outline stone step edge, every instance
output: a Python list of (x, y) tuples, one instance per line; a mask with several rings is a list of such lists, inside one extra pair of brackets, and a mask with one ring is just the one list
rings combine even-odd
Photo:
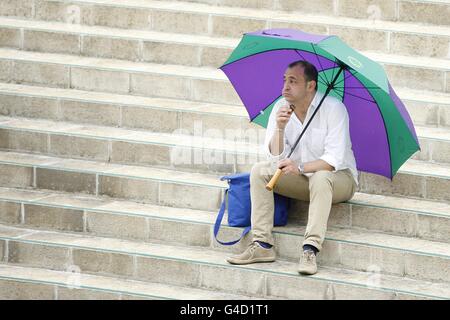
[[(82, 72), (112, 72), (123, 77), (127, 77), (126, 87), (111, 89), (103, 89), (116, 92), (129, 93), (133, 90), (134, 77), (146, 76), (177, 77), (184, 81), (192, 81), (192, 89), (189, 94), (193, 97), (196, 86), (200, 85), (202, 81), (210, 81), (214, 84), (219, 85), (225, 85), (236, 106), (242, 104), (232, 88), (226, 75), (218, 69), (206, 67), (196, 67), (168, 64), (162, 64), (143, 62), (136, 62), (124, 60), (87, 57), (81, 57), (77, 55), (73, 55), (37, 52), (0, 48), (0, 61), (10, 67), (10, 73), (14, 70), (14, 65), (29, 64), (34, 64), (37, 66), (53, 66), (69, 70), (64, 79), (64, 84), (55, 85), (61, 87), (68, 87), (73, 85), (69, 82), (73, 81), (70, 71), (84, 70)], [(423, 68), (443, 74), (440, 80), (442, 83), (442, 87), (435, 91), (439, 93), (446, 93), (446, 76), (450, 69), (450, 60), (431, 66), (427, 63)], [(418, 68), (417, 64), (408, 57), (403, 57), (401, 62), (405, 68)], [(8, 77), (14, 77), (15, 74), (7, 74), (6, 81), (12, 80)], [(409, 62), (413, 63), (409, 65), (403, 62)], [(206, 99), (198, 97), (198, 100)]]
[[(250, 124), (251, 122), (244, 106), (224, 105), (208, 103), (194, 102), (188, 102), (174, 99), (164, 98), (151, 98), (135, 96), (128, 96), (116, 94), (108, 94), (108, 96), (115, 96), (116, 100), (111, 100), (105, 99), (105, 94), (101, 93), (85, 91), (73, 89), (56, 89), (52, 88), (50, 93), (49, 88), (44, 87), (10, 84), (0, 82), (0, 95), (41, 99), (51, 99), (61, 101), (73, 101), (100, 104), (108, 104), (112, 107), (122, 108), (124, 107), (173, 112), (190, 113), (207, 116), (213, 116), (228, 117), (237, 121), (246, 121)], [(58, 119), (50, 118), (35, 118), (20, 114), (18, 115), (12, 113), (8, 116), (1, 116), (7, 118), (12, 118), (49, 121), (65, 122)], [(106, 125), (101, 126), (107, 128), (117, 128), (134, 130), (137, 132), (149, 132), (139, 127), (124, 126), (118, 123), (118, 126)], [(423, 125), (415, 125), (416, 128), (423, 128), (427, 130), (436, 131), (448, 130), (447, 127), (439, 127)], [(188, 105), (184, 108), (170, 107), (166, 104), (175, 105)], [(64, 120), (69, 124), (85, 124), (77, 121)], [(445, 141), (445, 139), (433, 138), (427, 134), (426, 139)], [(127, 102), (124, 100), (136, 100), (136, 103)], [(448, 107), (450, 107), (450, 95), (448, 98)], [(30, 91), (22, 93), (21, 89)], [(96, 125), (92, 124), (92, 126), (100, 126)], [(442, 106), (447, 108), (447, 105)], [(63, 117), (59, 114), (58, 117)]]
[[(449, 0), (399, 0), (402, 2), (407, 1), (405, 2), (419, 3), (423, 2), (427, 3), (442, 4), (450, 4), (448, 1)], [(242, 8), (240, 7), (234, 7), (236, 6), (222, 4), (221, 6), (237, 8)], [(186, 0), (173, 0), (176, 2), (186, 2)], [(198, 1), (194, 1), (194, 3), (203, 3), (205, 2)], [(294, 11), (292, 10), (287, 10), (290, 11)], [(249, 7), (252, 8), (254, 7)]]
[[(0, 95), (41, 99), (50, 99), (59, 101), (78, 102), (83, 102), (97, 104), (106, 104), (111, 106), (111, 108), (141, 108), (149, 110), (153, 110), (184, 113), (189, 114), (196, 114), (204, 116), (215, 116), (226, 117), (240, 121), (246, 121), (250, 124), (251, 122), (244, 106), (214, 104), (190, 101), (188, 102), (180, 100), (167, 98), (155, 98), (135, 96), (129, 96), (117, 94), (110, 94), (72, 89), (53, 88), (4, 83), (0, 81)], [(22, 119), (56, 121), (61, 122), (62, 115), (58, 114), (56, 117), (42, 118), (28, 117), (22, 114), (17, 115), (13, 112), (8, 116)], [(146, 130), (139, 127), (125, 126), (119, 123), (116, 125), (102, 125), (105, 127), (110, 127), (135, 130), (141, 132)], [(447, 130), (447, 127), (440, 127), (424, 125), (416, 125), (415, 127), (433, 131), (434, 130), (438, 131)], [(79, 121), (70, 121), (70, 119), (65, 119), (66, 123), (84, 124)], [(433, 138), (427, 134), (424, 138), (442, 141), (446, 139)], [(450, 95), (448, 98), (448, 105), (442, 105), (443, 108), (450, 107)], [(411, 101), (417, 101), (417, 97), (412, 97)], [(178, 108), (179, 105), (185, 105), (185, 108)], [(112, 101), (106, 97), (115, 97)], [(434, 101), (439, 104), (446, 101)], [(426, 101), (429, 103), (433, 103), (433, 101)]]
[[(88, 5), (102, 5), (110, 7), (130, 8), (139, 9), (154, 9), (172, 12), (176, 12), (205, 14), (217, 16), (234, 17), (253, 19), (263, 19), (268, 21), (283, 22), (294, 22), (313, 23), (319, 25), (343, 27), (363, 28), (369, 30), (406, 32), (412, 34), (437, 34), (447, 36), (450, 34), (450, 28), (445, 26), (421, 25), (405, 22), (375, 21), (367, 19), (358, 19), (346, 17), (327, 16), (307, 13), (302, 13), (302, 20), (298, 21), (298, 13), (291, 13), (284, 11), (261, 9), (252, 9), (217, 6), (209, 4), (201, 4), (189, 2), (180, 2), (176, 7), (171, 3), (165, 3), (161, 1), (127, 1), (127, 3), (118, 3), (117, 1), (105, 0), (75, 0), (70, 3), (78, 3)], [(55, 2), (64, 2), (64, 0), (55, 0)], [(370, 25), (366, 22), (371, 21)]]
[[(261, 144), (241, 141), (231, 141), (225, 137), (219, 138), (208, 137), (173, 133), (173, 134), (154, 132), (129, 128), (114, 128), (107, 126), (84, 124), (75, 125), (71, 122), (48, 120), (29, 118), (20, 118), (0, 116), (0, 129), (11, 131), (37, 133), (42, 134), (72, 137), (115, 142), (125, 142), (174, 148), (185, 148), (220, 151), (240, 155), (252, 155), (261, 157), (265, 157), (265, 153), (261, 149)], [(417, 136), (420, 139), (450, 143), (450, 129), (434, 128), (424, 127), (428, 132), (421, 136), (421, 130), (422, 126), (415, 126), (418, 132)], [(438, 136), (441, 131), (448, 131), (448, 140), (444, 135)], [(158, 137), (166, 137), (168, 141), (164, 141)], [(56, 128), (51, 126), (58, 124)], [(94, 130), (100, 130), (99, 134)], [(29, 125), (33, 127), (26, 127)], [(417, 160), (427, 162), (429, 161)]]
[[(124, 135), (121, 138), (107, 132), (112, 127), (85, 124), (75, 125), (69, 122), (45, 120), (27, 118), (24, 120), (0, 116), (0, 129), (16, 131), (38, 133), (52, 135), (58, 135), (81, 138), (86, 138), (96, 140), (137, 143), (170, 147), (177, 147), (227, 152), (235, 154), (240, 154), (260, 156), (265, 156), (258, 144), (235, 141), (235, 142), (226, 139), (212, 138), (202, 136), (198, 136), (152, 132), (127, 128), (114, 128), (117, 132), (122, 131)], [(24, 123), (32, 124), (37, 126), (41, 123), (43, 129), (27, 128)], [(162, 141), (156, 138), (157, 134), (174, 140), (169, 142)], [(45, 127), (50, 124), (58, 124), (62, 130), (53, 129), (52, 130)], [(429, 140), (450, 141), (437, 138), (433, 138), (423, 137)], [(104, 130), (103, 134), (95, 134), (94, 129)], [(144, 135), (146, 139), (139, 139), (139, 135)], [(82, 133), (82, 131), (91, 131), (93, 133)], [(67, 124), (66, 130), (62, 127)], [(18, 122), (22, 122), (22, 126)]]
[(151, 30), (127, 29), (103, 26), (77, 25), (54, 21), (36, 20), (30, 20), (0, 16), (0, 28), (17, 29), (23, 29), (37, 31), (73, 34), (83, 36), (102, 36), (117, 39), (153, 41), (157, 42), (209, 46), (225, 48), (234, 47), (239, 43), (239, 39), (191, 34), (190, 35), (167, 32), (155, 31)]
[[(23, 97), (27, 97), (58, 100), (63, 101), (73, 101), (90, 103), (105, 104), (120, 106), (179, 112), (184, 112), (226, 116), (240, 119), (248, 116), (244, 106), (220, 104), (194, 101), (188, 101), (171, 98), (151, 97), (132, 95), (126, 95), (115, 93), (107, 93), (75, 89), (55, 88), (0, 82), (0, 94)], [(169, 103), (172, 105), (180, 105), (187, 104), (187, 106), (182, 108), (162, 106), (158, 104), (162, 101), (166, 104)], [(114, 99), (107, 98), (107, 96), (112, 97)], [(449, 107), (450, 105), (450, 95), (449, 97)], [(227, 108), (223, 112), (222, 108)], [(23, 90), (27, 90), (24, 94)]]
[[(165, 215), (161, 215), (157, 213), (136, 213), (129, 210), (123, 211), (105, 208), (109, 203), (105, 203), (97, 206), (83, 206), (60, 204), (45, 202), (46, 198), (61, 195), (57, 193), (50, 194), (44, 197), (31, 200), (17, 199), (13, 199), (5, 197), (0, 193), (0, 202), (6, 202), (47, 207), (104, 213), (110, 215), (139, 217), (148, 219), (213, 226), (218, 212), (200, 211), (202, 210), (175, 208), (180, 211), (189, 210), (193, 215), (197, 212), (203, 215), (193, 218), (184, 218), (173, 213)], [(393, 245), (389, 246), (369, 242), (363, 242), (356, 240), (347, 239), (337, 236), (332, 236), (326, 235), (325, 240), (341, 243), (349, 243), (355, 245), (359, 245), (412, 253), (412, 254), (427, 255), (437, 257), (450, 258), (450, 257), (436, 252), (411, 250), (403, 247)], [(356, 228), (355, 232), (371, 235), (381, 235), (392, 238), (393, 241), (398, 238), (427, 243), (435, 243), (444, 244), (445, 242), (430, 240), (399, 235), (394, 235), (376, 231), (361, 229)], [(302, 237), (301, 231), (292, 231), (293, 228), (304, 228), (304, 226), (290, 223), (288, 230), (284, 227), (276, 227), (273, 232), (276, 234), (284, 234), (297, 237)], [(349, 228), (329, 227), (327, 231), (337, 233)], [(240, 230), (243, 228), (233, 227), (224, 224), (222, 227), (228, 230)], [(425, 215), (448, 219), (450, 216), (432, 214), (426, 213)], [(348, 202), (342, 203), (345, 205), (371, 206), (366, 204), (356, 203)], [(28, 230), (30, 227), (18, 225), (14, 225), (13, 228)], [(37, 230), (39, 231), (53, 233), (63, 233), (62, 231), (52, 230)], [(67, 233), (79, 236), (85, 233), (74, 232), (67, 231)], [(393, 208), (385, 208), (396, 211), (411, 211)], [(165, 206), (152, 205), (151, 208), (162, 208)], [(97, 237), (94, 233), (86, 233), (90, 237)], [(421, 214), (421, 212), (416, 211), (411, 213)], [(205, 213), (211, 214), (207, 219)], [(113, 202), (118, 203), (123, 202), (119, 200)], [(99, 200), (99, 198), (89, 197), (93, 199)], [(354, 228), (350, 226), (350, 231)], [(0, 188), (1, 193), (3, 188)], [(130, 204), (130, 201), (125, 202)]]
[[(241, 269), (254, 271), (269, 274), (275, 274), (280, 276), (299, 277), (298, 273), (286, 270), (289, 265), (289, 270), (296, 270), (297, 263), (287, 261), (280, 259), (276, 260), (281, 262), (286, 266), (283, 271), (277, 270), (272, 270), (271, 266), (267, 265), (262, 269), (257, 269), (257, 264), (253, 265), (241, 266), (232, 265), (225, 262), (225, 260), (221, 263), (202, 260), (198, 259), (163, 255), (159, 254), (154, 254), (133, 252), (129, 252), (124, 250), (95, 248), (92, 246), (68, 244), (39, 240), (29, 240), (21, 238), (29, 234), (25, 234), (17, 237), (6, 237), (0, 236), (0, 240), (11, 241), (54, 247), (63, 247), (73, 249), (87, 250), (99, 252), (109, 253), (126, 254), (135, 256), (184, 262), (230, 269)], [(307, 277), (316, 281), (323, 281), (363, 288), (367, 288), (367, 284), (363, 284), (356, 282), (351, 282), (343, 280), (327, 279), (318, 275)], [(379, 274), (380, 277), (385, 279), (406, 280), (418, 283), (428, 283), (432, 285), (443, 285), (447, 287), (447, 283), (429, 281), (383, 274)], [(368, 287), (371, 289), (375, 289), (384, 291), (418, 295), (426, 297), (441, 298), (431, 295), (392, 288), (380, 287)], [(372, 273), (346, 269), (320, 266), (323, 269), (335, 273), (344, 269), (346, 273), (363, 274), (368, 276), (372, 275)], [(216, 251), (215, 255), (225, 255)], [(183, 247), (183, 250), (189, 250), (189, 247)], [(103, 240), (108, 238), (101, 237)], [(173, 248), (176, 246), (169, 246)]]
[[(74, 289), (88, 290), (90, 291), (103, 293), (118, 294), (121, 299), (126, 296), (164, 300), (179, 300), (179, 298), (166, 297), (154, 295), (148, 295), (141, 293), (136, 293), (128, 291), (124, 291), (99, 288), (92, 286), (84, 285), (75, 287), (62, 282), (43, 280), (30, 279), (25, 277), (2, 276), (2, 269), (5, 267), (0, 262), (0, 283), (3, 281), (11, 281), (23, 283), (46, 285)], [(36, 269), (40, 269), (40, 272), (47, 271), (49, 275), (63, 272), (33, 267), (26, 267), (15, 265), (6, 265), (13, 270), (21, 269), (25, 269), (29, 272), (33, 272)], [(406, 292), (400, 292), (394, 289), (390, 290), (381, 289), (384, 291), (414, 295), (419, 297), (440, 300), (445, 300), (448, 298), (418, 293)], [(186, 288), (189, 290), (195, 289), (197, 291), (207, 291), (205, 288)], [(82, 276), (97, 277), (101, 277), (94, 274), (82, 274)], [(245, 296), (240, 296), (242, 299), (247, 300), (250, 298)], [(231, 296), (231, 293), (223, 293), (227, 296)], [(132, 281), (136, 282), (139, 280), (123, 280), (126, 281)], [(258, 300), (265, 300), (261, 297), (258, 297)], [(213, 292), (208, 291), (210, 295)]]
[[(147, 62), (136, 62), (132, 61), (107, 58), (97, 58), (66, 54), (28, 51), (6, 48), (2, 47), (0, 50), (0, 60), (7, 61), (17, 61), (33, 63), (67, 66), (68, 67), (88, 69), (114, 71), (119, 72), (168, 75), (179, 76), (193, 79), (197, 79), (223, 81), (228, 81), (226, 75), (218, 69), (210, 67), (196, 67), (168, 64), (162, 64)], [(407, 67), (430, 69), (446, 72), (450, 71), (450, 61), (448, 60), (430, 58), (426, 60), (435, 62), (433, 67), (427, 64), (421, 66), (414, 63), (410, 63), (411, 57), (400, 56), (398, 63), (386, 62), (386, 64), (399, 65)], [(372, 53), (372, 55), (383, 57), (381, 54)]]
[[(180, 112), (187, 112), (227, 116), (239, 118), (248, 117), (247, 113), (244, 106), (229, 105), (223, 104), (189, 101), (188, 106), (181, 108), (175, 108), (157, 105), (160, 101), (165, 101), (177, 106), (187, 101), (170, 98), (155, 98), (140, 96), (132, 96), (114, 93), (105, 93), (75, 89), (53, 88), (0, 82), (0, 94), (26, 97), (30, 97), (65, 100), (70, 101), (91, 102), (95, 103), (144, 108)], [(401, 88), (413, 96), (408, 97), (403, 97), (404, 100), (418, 102), (440, 104), (445, 107), (450, 107), (450, 94), (440, 93), (441, 99), (436, 99), (437, 93), (428, 92), (424, 93), (416, 90)], [(204, 107), (206, 106), (211, 108), (199, 110), (199, 107)], [(134, 104), (128, 100), (135, 100)], [(422, 93), (424, 98), (420, 99)], [(111, 100), (106, 97), (113, 97)], [(225, 111), (221, 111), (225, 107)], [(229, 109), (233, 109), (232, 113)]]
[[(87, 173), (105, 176), (131, 178), (134, 179), (167, 182), (178, 184), (226, 189), (228, 184), (224, 181), (220, 181), (219, 175), (210, 175), (202, 173), (194, 173), (183, 171), (164, 168), (165, 169), (146, 166), (127, 165), (107, 163), (110, 169), (77, 169), (70, 167), (65, 167), (61, 164), (68, 163), (73, 166), (74, 162), (99, 166), (106, 163), (99, 161), (65, 158), (60, 158), (49, 156), (36, 155), (31, 153), (2, 151), (0, 149), (0, 164), (24, 167), (28, 167), (80, 173)], [(157, 171), (164, 172), (172, 175), (169, 177), (151, 177), (133, 174), (118, 173), (115, 171), (139, 169), (156, 172)], [(401, 169), (397, 172), (399, 173), (430, 177), (434, 177), (440, 179), (450, 180), (450, 175), (446, 176), (432, 172), (427, 173)], [(16, 156), (27, 157), (30, 159), (41, 159), (35, 163), (22, 159), (19, 161), (5, 160), (1, 158), (6, 155), (12, 157)], [(442, 164), (437, 166), (431, 163), (426, 165), (430, 167), (442, 168)], [(206, 178), (202, 183), (192, 182), (201, 178)], [(412, 163), (419, 164), (423, 161), (408, 160)], [(181, 174), (186, 179), (181, 179), (177, 176)], [(418, 197), (416, 200), (425, 200)]]
[[(206, 46), (233, 50), (238, 44), (241, 39), (235, 38), (225, 38), (209, 36), (202, 36), (193, 34), (188, 36), (183, 34), (169, 33), (158, 31), (147, 31), (122, 29), (109, 27), (78, 25), (74, 29), (73, 25), (59, 22), (35, 21), (6, 18), (0, 16), (0, 28), (16, 29), (47, 32), (53, 32), (61, 34), (73, 34), (81, 36), (91, 36), (112, 38), (116, 39), (170, 43), (184, 45), (196, 45), (204, 47)], [(446, 69), (450, 69), (450, 62), (444, 58), (440, 58), (417, 56), (406, 55), (384, 52), (360, 50), (362, 54), (365, 54), (375, 60), (389, 64), (394, 64), (427, 68), (438, 68), (447, 65)], [(89, 58), (96, 58), (89, 56), (81, 56)], [(20, 50), (23, 51), (23, 43)], [(44, 53), (41, 51), (34, 51), (39, 52)]]
[[(63, 282), (51, 281), (43, 279), (44, 280), (38, 280), (22, 277), (2, 276), (2, 269), (4, 265), (0, 264), (0, 283), (3, 281), (12, 281), (16, 282), (25, 283), (45, 285), (61, 287), (66, 288), (74, 288), (74, 286), (68, 285)], [(166, 300), (172, 300), (172, 298), (164, 297), (163, 296), (139, 294), (130, 292), (122, 291), (117, 291), (100, 288), (95, 287), (86, 285), (78, 286), (77, 285), (76, 289), (90, 290), (96, 292), (116, 294), (123, 295), (127, 295), (145, 298), (157, 299)], [(35, 269), (39, 269), (34, 267), (22, 267), (14, 266), (14, 270), (16, 268), (27, 269), (29, 273)], [(54, 270), (40, 269), (50, 272), (56, 272)], [(88, 275), (94, 277), (97, 275)], [(57, 272), (61, 271), (56, 271)]]
[[(154, 299), (169, 300), (178, 300), (179, 298), (175, 296), (160, 295), (158, 291), (153, 294), (144, 293), (142, 289), (134, 291), (125, 291), (118, 288), (113, 288), (121, 284), (132, 284), (147, 287), (149, 291), (156, 290), (149, 286), (149, 282), (146, 282), (137, 280), (116, 278), (108, 276), (91, 274), (77, 273), (81, 279), (81, 280), (86, 279), (103, 282), (103, 287), (97, 287), (89, 284), (75, 285), (67, 284), (67, 281), (55, 281), (47, 280), (49, 277), (39, 277), (37, 276), (34, 278), (30, 276), (4, 276), (5, 269), (31, 274), (36, 271), (40, 273), (45, 273), (50, 276), (70, 277), (73, 276), (73, 272), (58, 271), (35, 267), (27, 267), (8, 264), (0, 263), (0, 281), (14, 281), (26, 283), (40, 284), (67, 288), (88, 290), (96, 292), (109, 293), (120, 295), (120, 297), (125, 296), (130, 296)], [(169, 289), (183, 289), (192, 290), (193, 288), (184, 287), (173, 285), (166, 285), (162, 283), (154, 283), (159, 287), (165, 287)], [(195, 292), (204, 292), (210, 294), (215, 294), (209, 290), (195, 288)], [(245, 296), (239, 296), (227, 293), (225, 294), (228, 296), (235, 296), (236, 298), (249, 299)], [(112, 278), (116, 286), (110, 284)], [(194, 294), (192, 298), (197, 298)]]
[[(0, 164), (24, 167), (28, 167), (71, 172), (94, 174), (113, 177), (121, 177), (141, 180), (145, 180), (175, 183), (178, 184), (226, 189), (227, 185), (226, 181), (220, 181), (220, 175), (211, 175), (203, 173), (195, 173), (183, 171), (164, 168), (165, 169), (148, 166), (143, 166), (115, 164), (98, 161), (80, 159), (64, 158), (32, 154), (33, 153), (23, 153), (4, 151), (0, 151), (0, 159), (5, 155), (13, 158), (17, 156), (27, 157), (27, 160), (22, 159), (16, 162), (15, 159), (5, 160), (0, 160)], [(116, 171), (125, 169), (132, 170), (134, 169), (145, 170), (149, 173), (163, 172), (171, 176), (158, 177), (138, 175), (134, 173), (130, 174), (118, 173)], [(74, 163), (79, 164), (89, 164), (99, 167), (94, 169), (86, 168), (79, 169), (75, 167)], [(106, 164), (107, 168), (100, 169), (101, 164)], [(202, 182), (194, 182), (200, 178), (204, 178)], [(62, 166), (69, 163), (70, 167)], [(33, 158), (36, 162), (28, 161)]]
[[(75, 194), (67, 192), (50, 190), (45, 192), (32, 189), (32, 190), (16, 188), (0, 187), (0, 201), (28, 204), (33, 205), (33, 204), (51, 207), (68, 209), (92, 211), (131, 216), (152, 218), (166, 220), (169, 216), (169, 220), (185, 222), (195, 222), (195, 221), (178, 216), (178, 213), (189, 211), (194, 214), (197, 213), (204, 215), (209, 215), (216, 217), (218, 211), (209, 211), (185, 208), (167, 207), (159, 205), (142, 203), (131, 200), (115, 199), (109, 197), (105, 198), (101, 196), (91, 196), (83, 194)], [(358, 195), (367, 195), (356, 191), (355, 195), (357, 199), (353, 198), (340, 204), (389, 210), (391, 211), (404, 212), (440, 218), (450, 219), (450, 212), (444, 213), (415, 209), (408, 207), (396, 207), (374, 203), (369, 202), (371, 201), (358, 200)], [(180, 211), (171, 215), (165, 217), (146, 213), (137, 213), (130, 210), (126, 210), (102, 209), (112, 202), (117, 204), (132, 205), (138, 205), (150, 211), (154, 209), (169, 208), (174, 211)], [(52, 202), (46, 202), (46, 198), (61, 197), (66, 197), (70, 196), (79, 201), (88, 203), (91, 201), (105, 202), (96, 206), (88, 206), (69, 204), (59, 204)], [(21, 193), (25, 191), (29, 195), (35, 194), (35, 198), (28, 199), (18, 196), (5, 196), (5, 194), (17, 192)], [(418, 201), (436, 204), (438, 206), (445, 205), (450, 206), (449, 204), (436, 200), (412, 199), (412, 201)], [(408, 202), (411, 199), (394, 196), (381, 196), (384, 198), (390, 198), (392, 202), (397, 199)], [(369, 197), (374, 195), (368, 194)]]

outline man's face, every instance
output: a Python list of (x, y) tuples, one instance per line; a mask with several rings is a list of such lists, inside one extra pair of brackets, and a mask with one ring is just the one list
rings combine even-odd
[(311, 93), (314, 89), (314, 82), (306, 82), (304, 75), (304, 71), (303, 67), (299, 66), (295, 66), (295, 67), (287, 69), (284, 75), (284, 84), (282, 94), (287, 101), (294, 104), (301, 102), (307, 98), (307, 95)]

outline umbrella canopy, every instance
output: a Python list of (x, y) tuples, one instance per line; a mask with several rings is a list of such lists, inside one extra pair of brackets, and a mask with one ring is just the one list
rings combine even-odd
[(295, 61), (304, 60), (314, 65), (318, 71), (318, 90), (341, 100), (346, 107), (349, 115), (351, 140), (358, 170), (381, 175), (392, 179), (398, 170), (420, 147), (412, 121), (404, 105), (394, 91), (382, 66), (353, 49), (337, 37), (311, 34), (291, 29), (269, 29), (245, 34), (238, 46), (220, 69), (226, 74), (247, 110), (251, 121), (266, 127), (271, 112), (276, 102), (282, 98), (283, 76), (289, 64)]

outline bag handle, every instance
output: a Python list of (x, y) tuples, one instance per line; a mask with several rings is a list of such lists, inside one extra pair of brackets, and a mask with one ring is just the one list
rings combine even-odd
[(217, 237), (223, 218), (225, 210), (228, 191), (226, 188), (225, 192), (224, 197), (219, 213), (215, 222), (214, 229), (214, 236), (217, 242), (223, 245), (233, 245), (237, 243), (251, 230), (251, 226), (246, 227), (243, 231), (239, 239), (234, 241), (227, 242), (223, 242), (217, 239)]

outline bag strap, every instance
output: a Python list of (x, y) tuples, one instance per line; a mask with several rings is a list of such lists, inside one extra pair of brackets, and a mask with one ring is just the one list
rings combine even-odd
[(217, 242), (223, 245), (233, 245), (237, 243), (251, 230), (251, 226), (246, 227), (243, 231), (239, 239), (234, 241), (227, 242), (223, 242), (217, 239), (217, 237), (223, 218), (225, 210), (228, 191), (228, 189), (226, 189), (224, 195), (224, 199), (223, 201), (214, 226), (214, 236)]

